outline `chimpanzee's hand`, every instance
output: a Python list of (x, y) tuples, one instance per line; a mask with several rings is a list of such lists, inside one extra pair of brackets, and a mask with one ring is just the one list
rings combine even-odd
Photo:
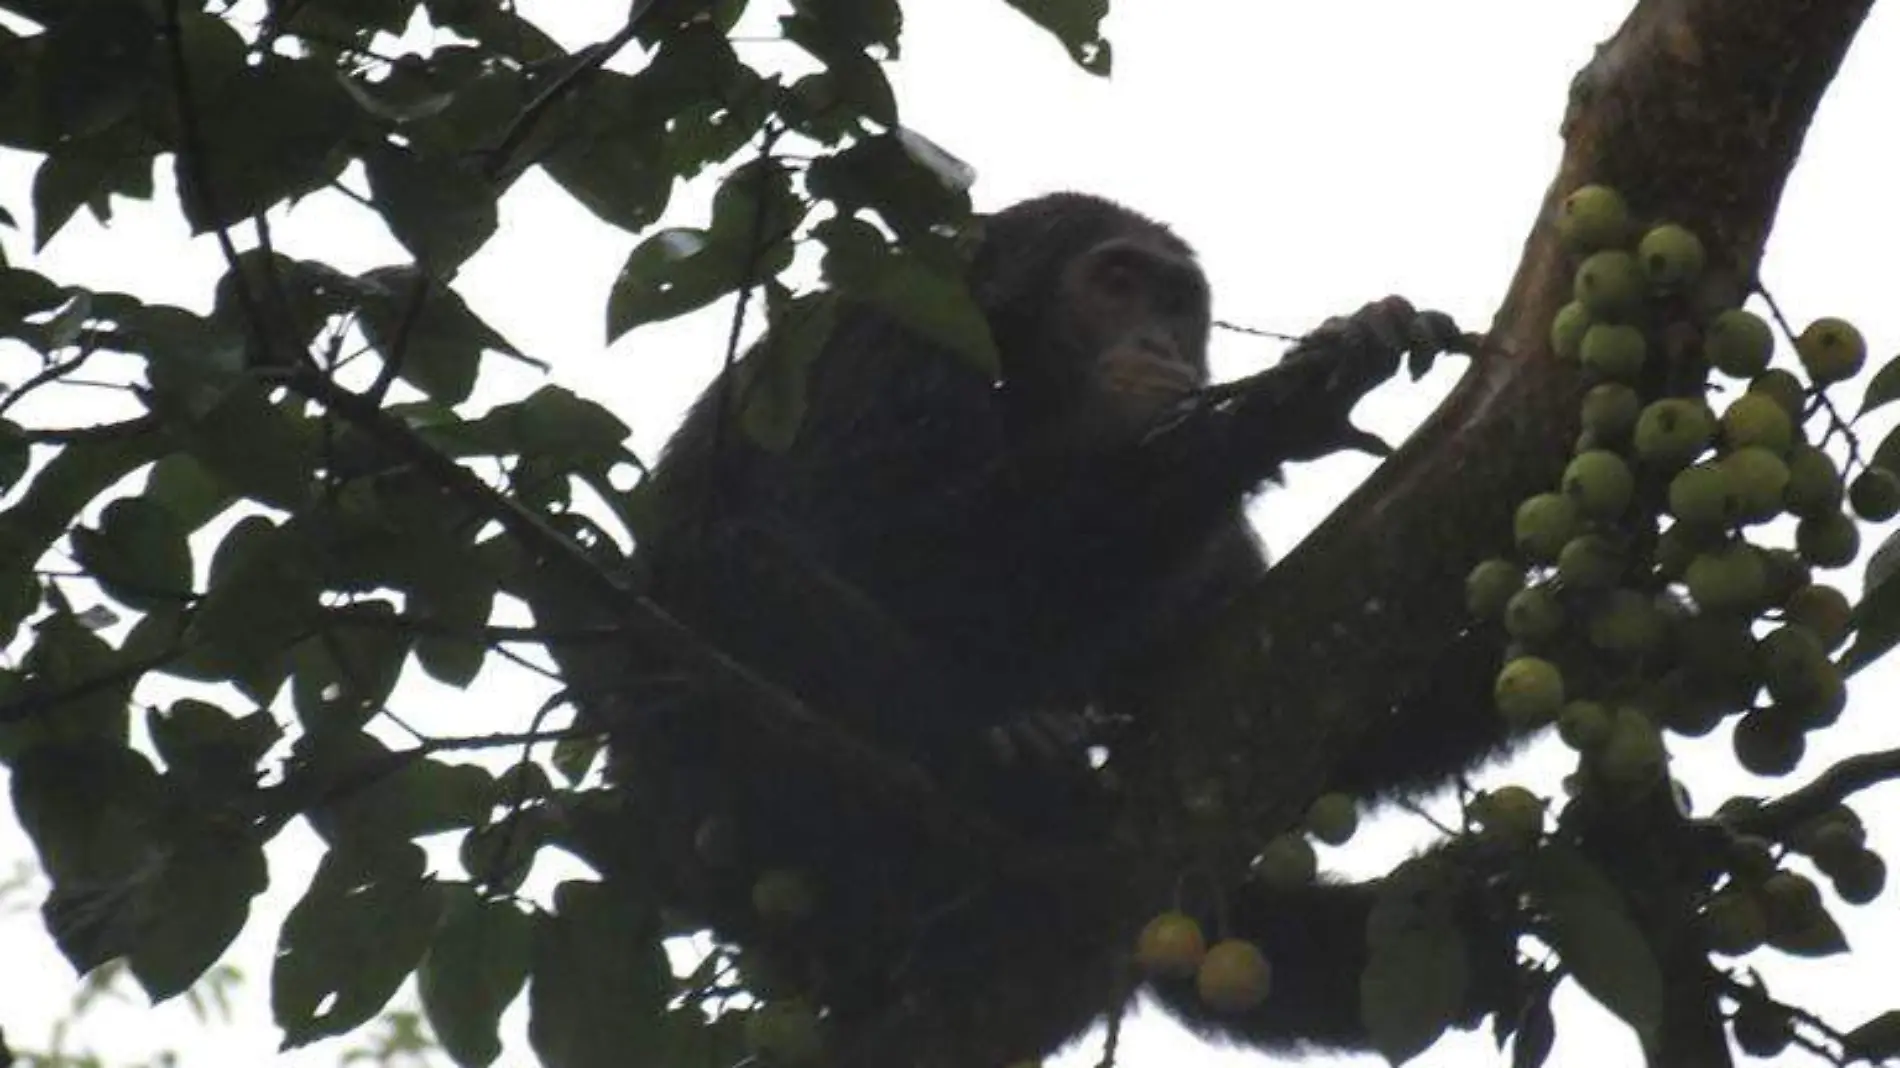
[(1414, 376), (1421, 375), (1437, 352), (1469, 352), (1475, 344), (1444, 312), (1419, 311), (1401, 297), (1391, 296), (1368, 304), (1349, 316), (1330, 318), (1297, 342), (1270, 374), (1287, 378), (1280, 400), (1286, 407), (1286, 459), (1304, 459), (1345, 448), (1356, 448), (1382, 456), (1392, 451), (1382, 440), (1351, 425), (1350, 412), (1362, 396), (1397, 373), (1401, 356), (1408, 356)]

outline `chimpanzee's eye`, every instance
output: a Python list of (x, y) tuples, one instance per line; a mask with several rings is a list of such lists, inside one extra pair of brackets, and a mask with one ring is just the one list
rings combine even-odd
[(1138, 271), (1129, 264), (1112, 262), (1103, 266), (1096, 276), (1096, 284), (1101, 293), (1106, 297), (1117, 300), (1127, 299), (1137, 294), (1143, 288), (1143, 281)]

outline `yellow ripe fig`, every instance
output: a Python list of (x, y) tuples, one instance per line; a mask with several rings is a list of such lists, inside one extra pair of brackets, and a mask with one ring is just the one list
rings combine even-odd
[(1886, 863), (1877, 853), (1862, 849), (1839, 863), (1828, 873), (1837, 894), (1849, 904), (1864, 905), (1872, 902), (1883, 893), (1887, 876)]
[(1642, 409), (1642, 403), (1638, 394), (1629, 386), (1616, 382), (1605, 382), (1592, 387), (1585, 395), (1582, 405), (1582, 424), (1585, 432), (1594, 435), (1598, 441), (1613, 443), (1625, 441), (1634, 430)]
[(1137, 963), (1150, 974), (1183, 978), (1195, 974), (1207, 952), (1207, 947), (1200, 924), (1192, 917), (1178, 911), (1168, 911), (1157, 915), (1145, 925), (1138, 938), (1136, 953)]
[(1796, 339), (1796, 351), (1810, 378), (1819, 385), (1827, 385), (1853, 377), (1865, 363), (1867, 347), (1864, 337), (1852, 323), (1840, 318), (1824, 317), (1809, 324)]
[(1594, 750), (1608, 740), (1613, 727), (1611, 714), (1608, 708), (1596, 701), (1578, 700), (1565, 704), (1558, 718), (1558, 731), (1563, 742), (1571, 748), (1580, 751)]
[(1252, 869), (1255, 877), (1270, 888), (1282, 890), (1294, 890), (1311, 884), (1317, 875), (1317, 858), (1312, 845), (1301, 833), (1283, 833), (1268, 841), (1263, 847)]
[(1704, 353), (1710, 364), (1724, 374), (1738, 378), (1752, 378), (1766, 371), (1771, 360), (1774, 346), (1772, 330), (1766, 322), (1752, 312), (1736, 308), (1722, 311), (1710, 322), (1704, 333), (1703, 341)]
[(1605, 250), (1591, 255), (1579, 266), (1574, 279), (1574, 298), (1583, 304), (1594, 320), (1616, 322), (1628, 316), (1640, 306), (1645, 290), (1645, 278), (1636, 257), (1629, 252), (1618, 250)]
[(1732, 887), (1713, 895), (1702, 914), (1702, 925), (1708, 947), (1716, 952), (1731, 956), (1743, 955), (1760, 947), (1768, 936), (1767, 918), (1760, 901), (1754, 894)]
[(1848, 491), (1848, 499), (1856, 515), (1869, 522), (1885, 522), (1900, 513), (1900, 475), (1884, 467), (1873, 466), (1866, 469), (1855, 478)]
[(1781, 405), (1791, 418), (1797, 420), (1801, 418), (1807, 399), (1807, 391), (1798, 378), (1786, 369), (1772, 368), (1755, 377), (1750, 383), (1748, 392), (1768, 395)]
[(1668, 756), (1660, 731), (1649, 718), (1634, 708), (1618, 707), (1613, 714), (1610, 734), (1597, 755), (1597, 766), (1605, 782), (1614, 788), (1632, 794), (1643, 791), (1661, 782), (1666, 772)]
[(1788, 623), (1805, 627), (1819, 639), (1825, 649), (1836, 649), (1844, 642), (1848, 634), (1852, 618), (1852, 607), (1845, 594), (1835, 587), (1821, 584), (1812, 584), (1795, 591), (1784, 604), (1784, 614)]
[(1588, 636), (1593, 647), (1616, 655), (1631, 656), (1646, 655), (1661, 647), (1666, 637), (1666, 620), (1649, 597), (1636, 590), (1616, 589), (1604, 595), (1589, 619)]
[(1477, 564), (1468, 575), (1466, 582), (1466, 604), (1469, 611), (1479, 619), (1495, 619), (1501, 617), (1512, 597), (1524, 587), (1525, 575), (1522, 567), (1504, 559), (1492, 558)]
[(1765, 777), (1778, 777), (1788, 774), (1797, 766), (1805, 753), (1805, 738), (1800, 725), (1768, 708), (1749, 711), (1736, 724), (1732, 740), (1733, 750), (1741, 767), (1753, 774)]
[(1581, 517), (1578, 506), (1568, 497), (1554, 492), (1534, 496), (1524, 501), (1515, 512), (1514, 530), (1517, 547), (1527, 561), (1543, 563), (1554, 562), (1564, 545), (1579, 532)]
[(1669, 511), (1683, 524), (1705, 531), (1721, 530), (1732, 524), (1739, 516), (1741, 509), (1729, 471), (1720, 463), (1705, 463), (1682, 469), (1671, 481), (1667, 492)]
[(1715, 427), (1711, 414), (1700, 403), (1684, 398), (1667, 398), (1650, 403), (1640, 414), (1634, 433), (1635, 450), (1641, 462), (1659, 469), (1670, 470), (1684, 466), (1700, 455), (1713, 439)]
[(1746, 543), (1738, 543), (1709, 550), (1698, 555), (1688, 567), (1685, 579), (1690, 595), (1703, 610), (1710, 612), (1752, 612), (1762, 604), (1767, 585), (1766, 567), (1757, 548)]
[(1593, 184), (1580, 187), (1568, 195), (1559, 206), (1556, 222), (1558, 234), (1565, 246), (1574, 251), (1587, 253), (1619, 245), (1628, 239), (1630, 223), (1627, 205), (1620, 193), (1608, 186)]
[(1627, 554), (1617, 543), (1605, 535), (1586, 533), (1572, 539), (1561, 551), (1557, 563), (1558, 575), (1566, 589), (1574, 591), (1600, 590), (1610, 588), (1618, 582), (1627, 565)]
[(1564, 361), (1574, 362), (1579, 360), (1581, 343), (1592, 322), (1589, 312), (1581, 302), (1574, 300), (1561, 307), (1552, 320), (1549, 337), (1554, 354)]
[(1516, 846), (1527, 846), (1535, 842), (1542, 832), (1545, 813), (1545, 801), (1522, 786), (1510, 785), (1480, 794), (1468, 805), (1467, 816), (1494, 840)]
[(1796, 527), (1796, 546), (1802, 558), (1819, 568), (1839, 568), (1851, 563), (1859, 555), (1860, 537), (1858, 526), (1852, 518), (1837, 511), (1802, 518)]
[(1512, 660), (1504, 665), (1495, 682), (1495, 699), (1502, 714), (1512, 722), (1547, 722), (1562, 709), (1565, 699), (1563, 675), (1555, 664), (1538, 657), (1524, 656)]
[(1752, 446), (1764, 447), (1778, 454), (1785, 454), (1794, 443), (1794, 422), (1778, 402), (1765, 394), (1745, 393), (1730, 404), (1721, 417), (1720, 424), (1725, 445), (1731, 450)]
[(1305, 822), (1306, 829), (1316, 839), (1329, 845), (1338, 846), (1348, 841), (1356, 831), (1358, 822), (1356, 801), (1348, 794), (1333, 792), (1319, 796), (1309, 808)]
[(1687, 228), (1675, 223), (1665, 223), (1654, 228), (1644, 235), (1638, 246), (1637, 256), (1652, 289), (1659, 292), (1671, 292), (1682, 289), (1697, 278), (1705, 265), (1706, 253), (1700, 238)]
[(1741, 519), (1751, 522), (1764, 522), (1781, 513), (1786, 489), (1791, 479), (1790, 469), (1780, 456), (1764, 446), (1751, 445), (1736, 450), (1723, 458), (1720, 463), (1728, 475), (1731, 491)]
[(1564, 493), (1572, 498), (1586, 515), (1606, 519), (1618, 518), (1627, 507), (1634, 493), (1635, 483), (1634, 474), (1622, 457), (1608, 450), (1597, 449), (1584, 452), (1574, 457), (1566, 468), (1561, 483)]
[(1579, 358), (1585, 367), (1605, 379), (1624, 382), (1634, 381), (1640, 374), (1647, 354), (1647, 342), (1641, 330), (1633, 326), (1613, 323), (1598, 323), (1590, 326), (1584, 333), (1578, 347)]
[(1831, 459), (1822, 449), (1809, 445), (1796, 445), (1788, 456), (1789, 481), (1784, 494), (1784, 504), (1787, 510), (1797, 516), (1808, 517), (1836, 511), (1842, 503), (1843, 491), (1839, 472)]
[(1210, 947), (1196, 974), (1196, 988), (1202, 1001), (1215, 1011), (1235, 1013), (1252, 1009), (1265, 1000), (1270, 990), (1270, 966), (1257, 945), (1242, 939), (1226, 939)]

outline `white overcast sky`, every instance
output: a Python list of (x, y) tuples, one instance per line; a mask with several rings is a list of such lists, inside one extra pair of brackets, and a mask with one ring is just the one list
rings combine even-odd
[[(1061, 188), (1100, 192), (1167, 222), (1201, 251), (1222, 318), (1289, 333), (1393, 291), (1482, 329), (1507, 283), (1562, 148), (1556, 132), (1571, 77), (1626, 13), (1626, 0), (1332, 0), (1326, 4), (1235, 0), (1120, 1), (1109, 25), (1117, 68), (1109, 82), (1082, 75), (1053, 40), (997, 0), (908, 0), (904, 57), (892, 71), (905, 121), (977, 168), (979, 208)], [(503, 202), (503, 231), (465, 271), (458, 286), (480, 312), (529, 354), (553, 362), (555, 378), (623, 413), (644, 456), (655, 450), (722, 356), (721, 314), (634, 333), (609, 350), (601, 344), (605, 292), (633, 240), (597, 222), (535, 175)], [(1900, 349), (1900, 280), (1892, 251), (1900, 246), (1900, 155), (1893, 151), (1893, 109), (1900, 100), (1900, 11), (1878, 5), (1825, 105), (1785, 198), (1763, 275), (1796, 322), (1828, 313), (1856, 318), (1882, 358)], [(76, 1039), (122, 1064), (170, 1045), (188, 1065), (258, 1063), (276, 1047), (266, 1005), (269, 950), (276, 923), (312, 869), (309, 838), (292, 838), (272, 853), (274, 884), (230, 958), (248, 974), (233, 1026), (202, 1031), (181, 1004), (100, 1010)], [(222, 264), (209, 241), (189, 241), (176, 217), (123, 202), (110, 230), (81, 216), (36, 264), (55, 278), (203, 309)], [(1850, 962), (1762, 961), (1776, 992), (1848, 1026), (1900, 1002), (1888, 960), (1900, 959), (1900, 931), (1891, 897), (1866, 909), (1836, 908), (1858, 953)], [(39, 1048), (71, 990), (71, 976), (30, 911), (0, 915), (0, 1027), (17, 1048)], [(396, 246), (352, 208), (319, 197), (277, 222), (279, 248), (355, 270), (397, 260)], [(1254, 510), (1272, 549), (1282, 555), (1371, 468), (1369, 460), (1342, 458), (1300, 469)], [(397, 705), (428, 727), (463, 734), (527, 715), (543, 692), (515, 678), (482, 685), (474, 702), (428, 685), (405, 685)], [(1890, 670), (1858, 678), (1848, 716), (1810, 749), (1795, 784), (1850, 750), (1900, 746)], [(1560, 1002), (1557, 1065), (1635, 1062), (1633, 1041), (1574, 991)], [(1147, 1013), (1123, 1036), (1123, 1065), (1238, 1064), (1258, 1058), (1204, 1047)], [(611, 33), (624, 3), (520, 0), (522, 10), (574, 47)], [(1373, 872), (1419, 840), (1420, 820), (1397, 815), (1378, 822), (1350, 852), (1325, 857), (1342, 871)], [(1391, 386), (1361, 409), (1363, 423), (1398, 433), (1421, 416), (1451, 377), (1443, 372), (1419, 387)], [(1768, 788), (1695, 753), (1726, 751), (1720, 735), (1677, 750), (1699, 802)], [(1214, 340), (1217, 372), (1240, 375), (1272, 362), (1277, 345), (1224, 333)], [(30, 162), (0, 153), (0, 202), (30, 230)], [(1506, 1063), (1483, 1036), (1454, 1036), (1419, 1064)], [(1867, 806), (1874, 846), (1900, 847), (1900, 812), (1893, 804)], [(1553, 791), (1564, 761), (1544, 750), (1510, 776)], [(298, 1066), (334, 1065), (345, 1046), (333, 1041), (282, 1058)], [(0, 820), (0, 866), (27, 853), (9, 810)], [(519, 393), (525, 377), (484, 378), (491, 400)], [(1093, 1064), (1100, 1036), (1088, 1036), (1060, 1063)], [(0, 348), (0, 381), (20, 381), (21, 354)], [(532, 1065), (518, 1028), (503, 1064)], [(29, 260), (21, 234), (0, 233), (15, 263)], [(781, 45), (757, 43), (744, 55), (764, 65)], [(677, 201), (690, 225), (701, 198)]]

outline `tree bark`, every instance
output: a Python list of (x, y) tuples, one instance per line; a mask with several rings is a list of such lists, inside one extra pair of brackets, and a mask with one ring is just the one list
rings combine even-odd
[[(1872, 0), (1642, 0), (1574, 81), (1563, 130), (1567, 146), (1481, 356), (1437, 413), (1196, 649), (1155, 680), (1149, 692), (1169, 707), (1171, 768), (1157, 788), (1174, 793), (1221, 783), (1242, 800), (1254, 829), (1290, 826), (1352, 747), (1416, 695), (1489, 702), (1493, 669), (1471, 672), (1472, 656), (1447, 656), (1467, 628), (1462, 579), (1476, 561), (1508, 550), (1515, 502), (1552, 488), (1578, 430), (1579, 377), (1548, 354), (1547, 324), (1570, 295), (1574, 260), (1560, 248), (1551, 220), (1563, 195), (1592, 181), (1617, 187), (1642, 217), (1684, 223), (1704, 238), (1710, 263), (1693, 297), (1699, 307), (1733, 306), (1749, 295), (1779, 198), (1816, 110)], [(1705, 956), (1659, 947), (1672, 996), (1665, 1033), (1649, 1055), (1656, 1066), (1729, 1064)], [(1246, 785), (1250, 766), (1282, 773), (1269, 784)], [(1286, 752), (1310, 754), (1299, 767), (1287, 769)], [(1463, 664), (1455, 678), (1438, 674), (1445, 663)]]

